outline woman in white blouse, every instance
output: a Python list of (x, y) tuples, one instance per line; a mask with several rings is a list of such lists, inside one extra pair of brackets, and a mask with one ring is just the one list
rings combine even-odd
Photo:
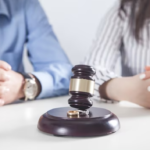
[[(107, 101), (120, 101), (124, 100), (129, 101), (135, 103), (144, 107), (150, 108), (150, 69), (148, 66), (145, 73), (145, 67), (150, 65), (150, 0), (121, 0), (112, 8), (104, 19), (99, 29), (96, 40), (95, 40), (91, 51), (84, 60), (84, 64), (90, 65), (95, 67), (97, 73), (96, 80), (95, 95), (102, 99), (107, 99)], [(117, 60), (121, 55), (122, 77), (114, 73)]]

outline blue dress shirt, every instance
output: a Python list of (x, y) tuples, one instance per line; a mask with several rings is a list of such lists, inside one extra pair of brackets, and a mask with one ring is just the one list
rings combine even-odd
[(42, 8), (38, 0), (0, 0), (0, 60), (3, 60), (7, 62), (11, 65), (13, 70), (17, 72), (24, 72), (23, 61), (22, 63), (23, 57), (23, 50), (26, 43), (28, 54), (29, 59), (33, 66), (34, 70), (33, 75), (35, 75), (40, 82), (42, 87), (42, 90), (38, 98), (43, 98), (55, 96), (63, 95), (68, 93), (69, 82), (71, 74), (71, 70), (72, 66), (69, 61), (67, 57), (62, 49)]

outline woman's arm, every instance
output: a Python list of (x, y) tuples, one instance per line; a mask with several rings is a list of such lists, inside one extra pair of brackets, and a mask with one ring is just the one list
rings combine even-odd
[(95, 42), (93, 45), (91, 52), (86, 58), (84, 61), (84, 64), (92, 65), (96, 70), (96, 82), (95, 93), (102, 98), (110, 100), (122, 101), (123, 100), (131, 102), (147, 108), (150, 108), (150, 91), (149, 93), (150, 78), (149, 80), (150, 73), (148, 72), (145, 73), (146, 79), (145, 77), (146, 80), (142, 79), (141, 76), (142, 74), (131, 77), (126, 77), (118, 78), (119, 76), (113, 72), (114, 68), (115, 65), (120, 54), (121, 45), (122, 43), (122, 39), (124, 32), (124, 27), (123, 27), (125, 18), (123, 20), (118, 16), (119, 10), (119, 6), (116, 5), (108, 14), (103, 24)]
[(100, 87), (100, 91), (102, 90), (106, 92), (102, 92), (103, 96), (109, 99), (111, 99), (119, 101), (128, 101), (139, 105), (148, 108), (150, 108), (150, 93), (149, 89), (150, 83), (150, 79), (144, 80), (140, 78), (141, 74), (139, 75), (138, 75), (131, 77), (118, 78), (110, 80), (110, 81), (105, 83)]
[[(85, 64), (93, 66), (96, 70), (96, 80), (95, 95), (99, 97), (106, 98), (103, 96), (105, 92), (105, 88), (99, 92), (99, 87), (110, 80), (114, 78), (116, 78), (120, 76), (118, 75), (113, 72), (116, 64), (116, 62), (120, 55), (120, 51), (122, 43), (123, 30), (124, 20), (120, 18), (119, 13), (119, 6), (118, 4), (114, 7), (112, 8), (104, 19), (100, 27), (95, 41), (93, 44), (91, 51), (87, 56), (84, 61), (84, 65)], [(111, 99), (113, 98), (108, 98)], [(100, 92), (100, 96), (99, 94)]]

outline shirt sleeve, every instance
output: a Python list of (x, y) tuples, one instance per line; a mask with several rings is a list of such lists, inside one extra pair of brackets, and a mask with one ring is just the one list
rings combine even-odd
[(62, 49), (53, 31), (52, 27), (49, 23), (47, 18), (38, 0), (26, 0), (25, 11), (26, 22), (27, 42), (28, 57), (33, 66), (34, 70), (33, 75), (39, 80), (41, 84), (42, 90), (39, 96), (38, 95), (38, 99), (50, 97), (55, 96), (63, 95), (68, 93), (69, 83), (71, 74), (71, 70), (72, 66), (69, 61), (66, 55)]
[[(111, 79), (119, 77), (119, 75), (114, 73), (114, 70), (117, 59), (120, 57), (120, 50), (122, 42), (123, 24), (123, 20), (119, 15), (119, 6), (117, 5), (115, 5), (108, 13), (103, 20), (99, 27), (99, 29), (96, 37), (91, 48), (91, 52), (87, 55), (83, 62), (83, 64), (86, 64), (92, 66), (96, 69), (95, 86), (95, 93), (94, 98), (96, 99), (100, 99), (106, 101), (100, 97), (99, 88), (102, 84), (110, 80)], [(108, 101), (112, 101), (113, 102), (114, 101), (110, 100)]]

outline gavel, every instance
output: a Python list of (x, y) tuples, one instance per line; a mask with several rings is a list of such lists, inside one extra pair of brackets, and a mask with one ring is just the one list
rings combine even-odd
[[(72, 96), (71, 97), (68, 101), (69, 105), (74, 108), (76, 108), (81, 112), (83, 116), (85, 114), (82, 112), (87, 112), (86, 115), (88, 112), (88, 110), (93, 104), (91, 98), (94, 94), (94, 87), (95, 83), (94, 76), (96, 73), (95, 69), (89, 66), (81, 65), (75, 65), (77, 66), (73, 67), (72, 71), (74, 75), (71, 78), (69, 90), (69, 92)], [(69, 112), (68, 113), (69, 115)]]
[(53, 108), (55, 109), (50, 110), (41, 116), (38, 123), (38, 129), (44, 132), (59, 136), (85, 137), (107, 135), (115, 132), (119, 130), (120, 126), (120, 124), (119, 120), (116, 115), (115, 115), (111, 112), (108, 110), (101, 108), (92, 107), (93, 103), (91, 99), (94, 93), (94, 87), (95, 83), (94, 76), (96, 73), (95, 69), (93, 67), (85, 65), (76, 65), (76, 66), (72, 68), (73, 75), (71, 78), (70, 83), (69, 92), (71, 96), (68, 101), (68, 102), (71, 107)]

